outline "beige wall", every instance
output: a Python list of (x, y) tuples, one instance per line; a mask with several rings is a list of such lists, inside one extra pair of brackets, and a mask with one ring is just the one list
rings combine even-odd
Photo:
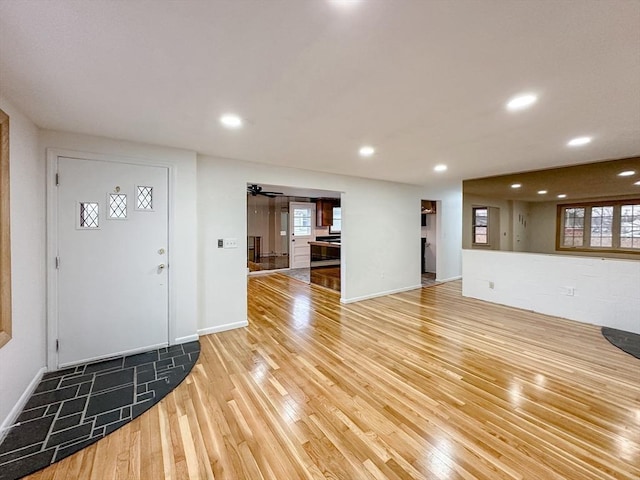
[(533, 202), (529, 204), (530, 206), (530, 212), (528, 225), (529, 229), (529, 250), (522, 250), (537, 253), (556, 253), (555, 247), (556, 231), (556, 222), (557, 202)]
[[(471, 195), (464, 195), (463, 202), (463, 248), (467, 249), (484, 247), (474, 247), (472, 244), (472, 211), (473, 207), (485, 206), (490, 208), (490, 229), (489, 227), (491, 248), (486, 248), (496, 250), (511, 251), (513, 243), (512, 220), (512, 202), (507, 200), (494, 199)], [(496, 213), (498, 213), (498, 222), (496, 222)]]
[[(598, 252), (575, 252), (563, 250), (559, 252), (556, 249), (556, 228), (557, 206), (561, 204), (560, 202), (533, 202), (529, 204), (530, 206), (530, 214), (531, 226), (529, 238), (529, 249), (524, 251), (536, 253), (542, 253), (585, 256), (602, 257), (604, 253)], [(634, 254), (616, 253), (610, 253), (606, 252), (606, 257), (626, 259), (638, 259), (638, 255)], [(598, 201), (598, 198), (580, 200), (580, 202)], [(623, 199), (628, 197), (621, 196), (611, 199)]]
[[(557, 206), (563, 202), (524, 202), (489, 198), (471, 195), (464, 195), (463, 204), (463, 240), (462, 244), (464, 249), (479, 249), (539, 253), (601, 257), (604, 253), (598, 252), (586, 252), (556, 251), (556, 226)], [(477, 206), (486, 206), (490, 208), (490, 215), (493, 208), (500, 209), (499, 248), (490, 248), (476, 247), (472, 246), (472, 209)], [(638, 255), (619, 253), (607, 253), (606, 257), (636, 259)], [(598, 201), (594, 199), (581, 199), (580, 202)], [(620, 196), (612, 199), (622, 199), (630, 197)], [(490, 233), (492, 228), (490, 218)], [(497, 234), (494, 227), (493, 234)]]
[(511, 221), (512, 243), (512, 251), (521, 252), (531, 251), (530, 248), (532, 228), (530, 215), (531, 205), (529, 202), (513, 201), (511, 203)]

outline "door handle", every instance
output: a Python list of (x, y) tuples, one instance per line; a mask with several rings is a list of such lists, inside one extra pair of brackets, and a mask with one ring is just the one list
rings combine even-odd
[(163, 270), (164, 269), (166, 265), (164, 264), (159, 264), (158, 267), (159, 270)]

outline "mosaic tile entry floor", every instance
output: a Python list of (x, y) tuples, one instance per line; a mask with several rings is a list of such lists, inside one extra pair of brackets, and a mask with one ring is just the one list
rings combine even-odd
[(629, 332), (608, 327), (602, 327), (601, 331), (603, 336), (613, 345), (627, 353), (639, 359), (640, 359), (640, 334)]
[(137, 417), (157, 403), (185, 379), (197, 360), (200, 352), (200, 343), (196, 341), (128, 356), (123, 356), (46, 373), (16, 421), (17, 425), (9, 432), (0, 446), (0, 480), (15, 480), (58, 461), (97, 441)]

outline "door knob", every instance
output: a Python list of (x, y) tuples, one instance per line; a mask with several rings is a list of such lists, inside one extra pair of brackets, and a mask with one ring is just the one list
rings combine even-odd
[(161, 270), (165, 268), (165, 264), (159, 264), (158, 267), (159, 270)]

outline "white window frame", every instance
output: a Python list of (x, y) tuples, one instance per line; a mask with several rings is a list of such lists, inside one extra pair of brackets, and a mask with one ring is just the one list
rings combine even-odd
[[(472, 245), (480, 247), (490, 247), (490, 229), (489, 206), (472, 206), (472, 226), (471, 230), (472, 236)], [(476, 225), (476, 210), (486, 210), (486, 225)], [(476, 242), (476, 227), (486, 227), (486, 242)]]
[[(563, 251), (590, 252), (609, 253), (640, 254), (640, 248), (626, 247), (621, 247), (621, 207), (624, 205), (640, 205), (640, 198), (633, 198), (624, 200), (609, 200), (605, 199), (598, 201), (580, 203), (562, 204), (557, 205), (556, 251)], [(612, 238), (612, 246), (591, 246), (591, 229), (592, 209), (595, 207), (607, 207), (609, 206), (613, 207)], [(583, 246), (564, 246), (565, 216), (565, 210), (570, 208), (585, 208), (583, 231)]]

